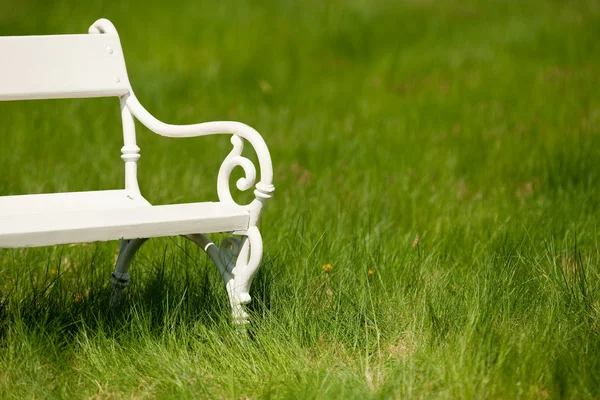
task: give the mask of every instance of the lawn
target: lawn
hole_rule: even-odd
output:
[[[0,250],[0,399],[49,398],[504,398],[598,398],[600,394],[600,2],[589,1],[273,1],[84,2],[0,1],[0,35],[83,33],[98,17],[110,18],[119,30],[132,84],[142,104],[164,121],[181,124],[223,119],[244,121],[263,134],[273,157],[276,191],[260,222],[265,245],[264,263],[252,286],[251,321],[245,334],[231,327],[227,300],[219,274],[203,252],[182,237],[149,240],[132,265],[132,279],[121,310],[109,309],[110,278],[119,242]],[[124,184],[118,99],[0,102],[0,195],[121,188]],[[154,204],[216,200],[217,169],[231,147],[227,137],[166,139],[138,125],[139,177],[142,193]]]

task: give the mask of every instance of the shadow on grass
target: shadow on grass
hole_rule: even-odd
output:
[[[12,289],[0,293],[0,341],[5,340],[10,330],[17,326],[37,332],[50,332],[65,345],[70,344],[81,330],[88,332],[100,331],[109,336],[118,336],[126,331],[130,334],[137,330],[141,333],[160,336],[167,330],[171,331],[200,324],[208,328],[219,329],[227,326],[231,327],[229,303],[220,277],[212,264],[179,263],[183,265],[167,265],[163,260],[151,266],[138,266],[146,270],[125,291],[118,307],[111,307],[110,301],[112,286],[108,280],[88,279],[74,284],[72,275],[47,276],[36,282],[33,278],[20,284],[28,286],[18,291]],[[270,305],[272,272],[264,267],[255,276],[252,294],[254,299],[248,309],[253,318],[265,313]],[[86,273],[82,271],[75,279],[80,279]]]

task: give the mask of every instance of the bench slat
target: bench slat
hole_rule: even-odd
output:
[[[0,217],[0,248],[9,248],[32,247],[74,243],[169,236],[197,233],[222,232],[229,232],[249,229],[249,212],[239,206],[213,202],[206,202],[122,209],[81,210],[18,215]]]
[[[144,207],[148,207],[152,205],[137,192],[126,190],[107,190],[100,191],[41,194],[8,196],[0,197],[0,217],[28,214],[59,212],[81,210],[114,209],[122,209]]]
[[[121,96],[129,92],[130,88],[119,37],[113,34],[80,34],[76,35],[24,36],[0,37],[0,100],[19,100]]]

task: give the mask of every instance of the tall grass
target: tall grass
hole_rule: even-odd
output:
[[[600,246],[598,229],[600,160],[600,53],[597,44],[600,9],[594,1],[551,2],[439,1],[262,2],[72,3],[61,1],[0,3],[0,35],[84,32],[97,17],[109,17],[119,29],[133,86],[142,103],[159,118],[176,124],[227,118],[247,122],[262,132],[274,158],[276,196],[265,210],[261,225],[265,245],[264,263],[252,287],[251,322],[245,334],[230,325],[227,299],[218,274],[203,252],[181,238],[154,239],[145,244],[132,266],[132,278],[122,309],[110,311],[108,278],[116,260],[117,242],[0,251],[0,398],[597,398],[600,386]],[[119,188],[124,184],[117,99],[0,102],[0,195]],[[225,137],[168,140],[139,127],[141,190],[153,204],[215,200],[217,168],[231,147]]]

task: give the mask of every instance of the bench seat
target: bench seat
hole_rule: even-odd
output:
[[[33,247],[73,243],[168,236],[197,233],[220,232],[230,232],[248,229],[250,216],[249,212],[241,206],[212,202],[153,206],[137,192],[125,190],[103,191],[11,196],[0,197],[0,248]]]

